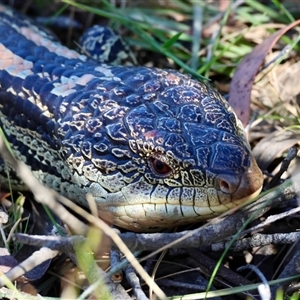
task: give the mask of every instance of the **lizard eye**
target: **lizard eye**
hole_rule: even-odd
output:
[[[152,158],[151,160],[151,164],[152,168],[157,174],[161,175],[165,175],[169,174],[172,170],[172,168],[166,163],[156,158]]]

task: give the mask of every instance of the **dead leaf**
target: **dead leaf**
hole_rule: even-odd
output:
[[[298,143],[299,139],[299,134],[293,133],[290,131],[281,130],[280,132],[276,131],[267,135],[266,137],[261,140],[257,144],[253,149],[252,152],[255,157],[258,164],[262,170],[266,170],[268,167],[276,157],[280,157],[282,153],[293,146]]]
[[[250,103],[252,86],[256,75],[260,67],[264,61],[266,56],[270,50],[280,38],[283,35],[289,30],[294,27],[300,24],[300,20],[298,20],[283,28],[277,32],[270,36],[263,42],[255,47],[253,51],[244,58],[242,62],[238,65],[233,78],[230,85],[229,103],[232,107],[240,120],[241,120],[244,127],[248,124],[250,115]]]

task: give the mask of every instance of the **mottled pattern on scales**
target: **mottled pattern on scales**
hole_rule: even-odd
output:
[[[0,6],[0,115],[1,125],[16,157],[24,161],[42,182],[78,203],[86,205],[86,194],[91,193],[97,202],[100,217],[121,227],[137,231],[152,231],[213,217],[258,194],[262,184],[262,175],[250,153],[242,128],[224,99],[212,88],[176,71],[154,69],[143,67],[116,67],[99,64],[60,45],[49,33],[38,27],[27,18]]]

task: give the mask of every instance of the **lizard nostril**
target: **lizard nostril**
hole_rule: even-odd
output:
[[[230,191],[230,184],[228,182],[224,180],[220,180],[219,184],[220,186],[221,191],[225,193],[231,192]]]
[[[225,194],[231,195],[235,193],[238,189],[240,184],[240,176],[229,175],[223,174],[221,174],[217,176],[216,187],[218,190]]]
[[[244,173],[240,174],[219,174],[215,179],[215,187],[218,191],[218,194],[220,198],[222,203],[228,203],[228,198],[232,202],[237,202],[241,203],[247,200],[251,200],[258,195],[262,187],[263,181],[263,177],[261,171],[257,165],[253,157],[251,157],[251,164],[248,169]]]

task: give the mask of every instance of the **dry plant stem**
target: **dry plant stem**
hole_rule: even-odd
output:
[[[78,267],[84,274],[89,284],[89,288],[93,285],[93,287],[89,292],[91,296],[93,295],[101,298],[108,299],[112,298],[109,288],[115,288],[115,284],[109,280],[106,280],[109,282],[105,282],[105,273],[97,264],[94,258],[93,251],[91,245],[91,239],[89,238],[83,243],[79,241],[78,243],[74,243],[74,250],[76,254],[77,262]],[[96,282],[100,284],[92,285]],[[82,295],[78,298],[83,298]]]
[[[204,28],[203,27],[204,31],[206,29],[215,23],[221,20],[224,16],[226,12],[227,11],[223,11],[221,12],[215,16],[210,18],[208,22],[203,26]],[[245,0],[238,0],[234,2],[231,7],[231,11],[233,11],[245,2]]]
[[[0,299],[4,299],[23,300],[58,300],[57,298],[49,297],[41,297],[40,295],[34,296],[32,296],[24,292],[18,292],[18,296],[16,293],[16,290],[12,290],[3,287],[3,288],[0,289]]]
[[[24,220],[28,220],[28,218],[24,218],[26,219],[18,219],[12,227],[10,231],[8,236],[7,236],[6,240],[4,239],[2,240],[4,240],[6,245],[9,244],[16,229],[20,223],[20,222]]]
[[[108,281],[106,281],[105,284],[111,295],[111,298],[107,298],[112,300],[114,299],[131,300],[133,300],[132,299],[125,290],[122,285],[118,284],[115,283],[110,280]],[[81,299],[89,299],[88,297],[90,296],[92,300],[93,299],[102,299],[102,297],[100,297],[100,295],[94,293],[95,296],[100,298],[93,298],[93,295],[85,295],[83,297],[83,293],[81,296]],[[107,299],[104,295],[103,299]]]
[[[203,290],[202,287],[196,284],[185,283],[179,282],[173,280],[167,279],[163,279],[159,281],[160,285],[162,285],[169,288],[172,287],[181,288],[185,290],[189,289],[192,293],[193,292],[205,291],[205,286]],[[214,297],[214,300],[223,300],[219,297]]]
[[[34,235],[25,234],[19,233],[15,233],[13,239],[14,237],[14,241],[25,244],[33,246],[42,247],[44,246],[49,248],[53,250],[57,250],[64,253],[74,253],[74,244],[79,243],[84,243],[86,242],[86,238],[82,236],[76,235],[69,237],[50,236]]]
[[[165,251],[161,252],[156,262],[152,271],[151,276],[153,279],[154,280],[156,276],[157,271],[159,267],[160,266],[163,259],[168,251],[169,250],[163,250]],[[152,288],[150,285],[149,290],[149,296],[150,300],[153,300],[152,295]]]
[[[199,251],[193,249],[191,250],[187,250],[188,255],[192,258],[188,258],[187,263],[191,266],[200,268],[206,277],[210,278],[211,275],[215,268],[217,263],[212,259]],[[252,284],[252,282],[246,279],[235,272],[221,265],[218,270],[217,276],[215,280],[216,281],[221,280],[221,279],[227,282],[227,287],[229,286],[248,285]]]
[[[193,30],[192,47],[191,68],[195,70],[197,70],[198,69],[199,61],[198,53],[200,49],[201,44],[203,16],[203,10],[201,6],[197,3],[195,2],[193,5]]]
[[[40,236],[32,236],[25,234],[15,234],[15,239],[20,242],[25,244],[38,246],[42,247],[45,244],[53,249],[59,249],[59,251],[67,253],[73,252],[74,244],[86,243],[86,238],[82,236],[62,237]],[[110,291],[114,299],[117,299],[115,296],[121,293],[123,295],[119,299],[132,299],[127,296],[125,298],[123,290],[119,290],[122,288],[117,287],[117,285],[111,282],[107,282]],[[127,260],[123,259],[119,265],[115,268],[110,270],[106,275],[103,273],[102,278],[107,278],[121,269],[129,262]],[[89,292],[93,290],[93,284],[83,293],[89,295]],[[103,272],[100,269],[99,268],[99,272]]]
[[[127,266],[129,265],[129,262],[127,258],[123,258],[118,265],[114,266],[116,267],[111,266],[111,269],[107,272],[107,276],[112,276],[116,273],[121,271],[122,270]],[[131,253],[135,256],[133,257],[137,257],[141,252],[139,251],[138,251]]]
[[[67,199],[63,197],[59,197],[60,202],[62,202],[66,207],[71,207],[73,211],[80,215],[92,224],[93,224],[99,228],[108,236],[112,239],[112,241],[120,250],[126,257],[130,264],[135,268],[138,273],[143,279],[148,286],[152,285],[153,290],[158,297],[164,300],[166,297],[162,290],[158,286],[149,275],[143,268],[137,260],[134,255],[125,244],[114,230],[103,221],[100,219],[95,217],[87,212],[83,209],[78,206],[74,205],[72,201]]]
[[[286,45],[279,53],[279,54],[270,61],[265,64],[259,69],[258,73],[262,72],[264,70],[270,66],[270,65],[275,63],[279,60],[283,58],[283,56],[287,55],[292,49],[291,45]]]
[[[244,236],[252,232],[257,231],[260,229],[261,229],[274,222],[287,217],[291,215],[296,214],[300,211],[300,207],[295,208],[289,210],[289,211],[281,213],[276,215],[272,215],[270,216],[263,222],[246,230],[241,233],[241,236]]]
[[[72,25],[74,21],[75,9],[75,7],[70,7],[69,20],[70,18],[70,26],[68,26],[67,39],[67,45],[72,45],[72,37],[73,25]]]
[[[151,269],[155,262],[156,256],[151,256],[153,257],[149,257],[149,258],[144,265],[144,268],[147,273],[149,273]]]
[[[117,267],[120,263],[121,259],[121,255],[120,251],[116,249],[112,249],[110,252],[110,262],[111,268],[113,268]]]
[[[107,288],[109,291],[112,297],[111,298],[105,297],[105,296],[100,299],[117,299],[128,300],[132,300],[132,299],[125,290],[121,284],[116,284],[110,280],[107,280],[105,283]],[[89,297],[91,297],[90,294],[91,296],[97,287],[98,285],[98,283],[96,282],[90,285],[77,299],[80,300],[90,299]],[[92,297],[91,299],[95,299]]]
[[[262,282],[262,284],[258,287],[258,291],[260,295],[261,299],[265,299],[267,300],[271,299],[271,296],[270,287],[266,278],[264,275],[257,266],[249,264],[240,267],[236,270],[239,272],[244,270],[249,269],[253,272],[259,277]]]
[[[117,249],[114,249],[110,250],[110,269],[109,274],[113,274],[111,276],[112,281],[116,282],[114,283],[119,283],[121,282],[123,278],[122,267],[120,267],[121,263],[121,254],[119,250]],[[115,270],[118,270],[114,273],[111,273]],[[127,262],[128,264],[128,261]]]
[[[18,278],[39,265],[44,262],[57,256],[58,255],[58,251],[52,250],[46,247],[42,247],[41,249],[35,252],[29,257],[18,265],[7,272],[5,275],[8,279],[12,281]],[[5,281],[0,277],[0,286],[2,287],[5,285]]]
[[[114,286],[113,290],[111,285],[110,290],[112,297],[112,299],[117,299],[128,300],[132,300],[132,297],[130,297],[121,284],[114,284]],[[86,299],[88,298],[83,298]]]
[[[133,266],[128,265],[125,270],[126,277],[128,282],[133,289],[134,295],[136,296],[137,300],[148,300],[148,299],[142,289],[140,283],[140,281],[133,268],[131,267]]]
[[[289,233],[285,233],[265,234],[255,234],[251,237],[239,240],[232,244],[230,251],[235,251],[237,252],[253,248],[254,247],[260,247],[266,245],[292,244],[293,243],[300,239],[300,232],[293,232]],[[216,243],[211,246],[211,251],[222,251],[226,248],[229,241],[221,241],[223,242]]]
[[[91,297],[92,292],[96,289],[95,284],[90,285],[77,299],[80,300],[91,299],[102,299],[102,298],[106,300],[106,299],[110,300],[117,299],[128,300],[132,300],[132,299],[125,290],[122,285],[113,283],[111,280],[109,280],[105,282],[106,286],[109,291],[111,295],[111,297],[110,298],[103,296],[105,297],[100,297],[100,295],[94,295],[97,297],[97,296],[101,298],[94,298],[93,298],[93,294]]]
[[[104,222],[88,213],[83,209],[77,206],[75,206],[73,202],[61,196],[54,191],[42,185],[32,174],[27,166],[23,162],[15,160],[7,148],[1,136],[0,139],[0,153],[5,162],[9,164],[16,172],[21,179],[34,195],[36,200],[41,203],[45,204],[60,217],[62,221],[66,223],[76,232],[84,236],[88,231],[88,227],[71,214],[61,205],[58,203],[60,202],[69,207],[72,207],[73,210],[81,215],[92,224],[94,224],[109,236],[115,244],[124,254],[128,260],[148,285],[152,285],[154,291],[157,296],[162,299],[166,299],[166,295],[163,292],[145,271],[128,248],[122,241],[112,228]]]
[[[300,287],[300,283],[298,282],[299,283],[294,283],[289,286],[286,290],[286,294],[291,295],[294,293],[300,294],[299,293]]]
[[[57,250],[60,252],[67,253],[70,257],[70,255],[75,256],[74,249],[74,244],[82,244],[87,242],[87,240],[84,236],[74,235],[70,237],[49,236],[35,235],[31,235],[19,233],[15,233],[14,236],[14,240],[20,243],[33,246],[40,247],[45,246],[53,250]],[[117,261],[114,256],[111,256],[111,269],[106,273],[106,277],[112,276],[116,273],[123,269],[129,264],[128,260],[124,258],[124,259]],[[140,255],[140,251],[136,251],[138,252],[132,253],[136,256]],[[119,252],[118,250],[114,250],[115,253]]]
[[[284,159],[281,164],[280,169],[278,172],[272,179],[269,183],[266,188],[267,189],[274,187],[279,181],[283,173],[286,172],[292,160],[296,158],[298,150],[296,146],[295,146],[291,148],[290,148],[287,155]]]
[[[299,241],[298,239],[294,244],[287,248],[288,247],[285,247],[289,250],[285,251],[284,256],[279,264],[276,269],[273,275],[273,278],[277,278],[278,275],[281,271],[284,265],[285,267],[287,263],[287,261],[290,261],[290,257],[292,256],[294,252],[297,252]]]
[[[300,245],[299,241],[296,245],[296,250],[291,259],[282,272],[277,279],[282,279],[287,278],[291,276],[298,275],[300,274]],[[278,288],[281,288],[286,289],[289,284],[288,280],[287,282],[272,286],[271,291],[272,295],[272,299],[275,299],[276,292]]]

